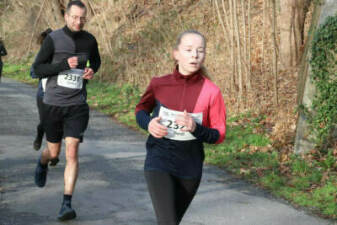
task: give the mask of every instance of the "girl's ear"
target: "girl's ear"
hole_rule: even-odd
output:
[[[172,56],[175,61],[178,61],[178,58],[179,54],[178,50],[174,49],[172,52]]]

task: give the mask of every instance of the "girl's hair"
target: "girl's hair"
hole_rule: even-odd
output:
[[[52,29],[50,28],[48,28],[40,34],[37,40],[37,43],[41,45],[44,40],[47,36],[48,34],[52,32]]]
[[[187,30],[179,34],[176,40],[176,43],[174,49],[178,49],[178,47],[180,44],[183,37],[188,34],[195,34],[200,36],[203,40],[205,46],[206,48],[206,40],[205,36],[198,31],[194,30]]]
[[[204,35],[198,31],[196,30],[187,30],[185,31],[180,33],[177,38],[176,41],[174,48],[177,51],[183,37],[188,34],[195,34],[200,36],[203,40],[206,49],[206,39]],[[202,75],[208,79],[211,80],[211,78],[206,68],[202,65],[201,66],[200,70]],[[178,63],[176,62],[175,62],[176,64]]]

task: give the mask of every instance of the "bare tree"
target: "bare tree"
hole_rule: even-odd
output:
[[[251,0],[248,0],[248,31],[248,73],[247,77],[248,79],[250,89],[251,87],[251,66],[252,68],[251,61]]]
[[[239,106],[242,106],[243,100],[243,82],[242,69],[241,50],[241,45],[239,28],[238,11],[237,12],[238,8],[236,2],[236,0],[233,0],[233,4],[234,24],[235,31],[236,45],[236,53],[237,59],[236,57],[237,62],[238,78],[239,94],[238,92]]]
[[[304,39],[304,26],[307,12],[312,0],[281,0],[280,3],[280,18],[282,18],[279,25],[280,27],[280,55],[281,61],[284,67],[296,65],[300,61]]]
[[[265,58],[264,54],[265,50],[264,45],[265,47],[265,32],[266,28],[265,30],[266,20],[266,2],[269,0],[263,0],[263,9],[262,7],[263,12],[262,15],[263,13],[262,22],[262,47],[261,52],[262,56],[261,59],[262,57],[261,66],[261,72],[265,71],[264,70],[265,62]]]
[[[214,0],[214,12],[217,14],[220,25],[224,34],[225,41],[230,48],[230,56],[232,68],[232,75],[230,78],[230,90],[237,94],[238,106],[245,106],[245,102],[242,101],[248,98],[243,98],[245,94],[251,93],[252,88],[251,87],[251,24],[250,26],[251,18],[250,12],[251,10],[251,0],[247,2],[243,0],[228,0],[225,4],[225,0],[221,0],[222,12],[221,12],[218,0]]]
[[[27,53],[29,53],[31,49],[32,45],[33,37],[34,39],[35,30],[39,20],[40,20],[42,13],[44,9],[45,3],[48,1],[44,0],[42,4],[39,12],[37,17],[34,22],[33,29],[33,33],[32,31],[31,36],[29,44],[27,49]]]
[[[275,0],[271,0],[272,2],[272,30],[273,48],[273,64],[274,86],[274,104],[277,106],[279,104],[278,87],[278,55],[277,57],[278,48],[276,40],[276,25],[277,27],[276,20],[277,17],[276,12],[276,4]]]
[[[225,12],[224,15],[224,17],[226,22],[226,26],[225,27],[224,21],[222,17],[220,9],[218,5],[218,0],[215,0],[215,4],[218,17],[223,31],[225,40],[226,40],[227,44],[225,44],[226,49],[227,47],[230,42],[228,35],[229,33],[229,25],[227,20],[227,16]]]
[[[243,42],[244,60],[244,64],[246,81],[247,91],[250,92],[251,88],[249,69],[249,65],[248,60],[249,60],[248,51],[247,32],[247,13],[245,0],[241,0],[241,4],[242,12],[241,10],[243,29]]]

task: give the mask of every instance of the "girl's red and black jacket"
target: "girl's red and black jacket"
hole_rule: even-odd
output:
[[[226,132],[226,111],[224,101],[220,89],[206,77],[202,75],[200,70],[193,74],[187,76],[181,75],[176,67],[173,73],[159,77],[154,77],[147,88],[135,110],[137,123],[142,128],[146,130],[151,119],[158,116],[161,105],[171,110],[182,111],[186,110],[189,113],[203,113],[203,119],[202,124],[197,124],[195,131],[191,133],[197,139],[186,141],[180,141],[163,138],[155,138],[150,134],[147,140],[146,145],[147,152],[146,156],[144,170],[152,170],[163,171],[182,178],[196,178],[201,177],[204,158],[204,153],[203,142],[214,144],[220,143],[224,140]]]

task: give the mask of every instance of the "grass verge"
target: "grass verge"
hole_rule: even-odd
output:
[[[273,148],[272,141],[267,136],[267,130],[261,125],[264,118],[260,116],[247,114],[242,116],[229,119],[227,126],[227,137],[224,144],[216,146],[208,145],[206,148],[206,162],[212,164],[225,168],[235,174],[269,191],[275,196],[284,198],[290,202],[296,207],[303,207],[324,218],[337,219],[337,175],[336,152],[329,149],[325,155],[321,152],[313,151],[305,155],[297,155],[290,153],[285,156],[282,152]]]
[[[276,196],[284,198],[296,206],[303,207],[323,217],[333,219],[337,219],[337,150],[329,149],[319,152],[314,150],[305,155],[295,155],[291,153],[285,154],[281,151],[273,147],[273,142],[268,134],[268,130],[264,125],[265,116],[248,113],[246,114],[228,118],[227,131],[227,136],[225,142],[219,145],[205,145],[206,162],[226,169],[239,176],[244,178],[253,183],[268,190]],[[87,87],[88,93],[88,102],[91,107],[110,115],[129,127],[138,128],[134,115],[134,108],[139,99],[141,94],[139,89],[128,84],[120,85],[101,83],[94,78]],[[27,83],[36,85],[37,81],[30,78],[28,65],[5,65],[4,70],[4,76],[9,77]]]

